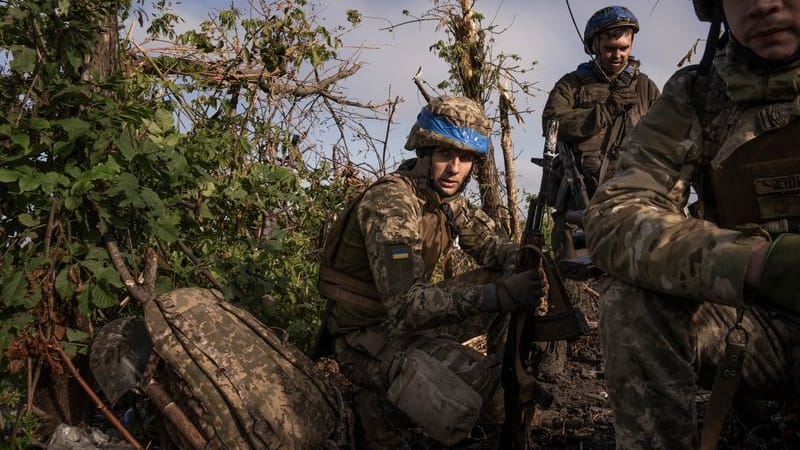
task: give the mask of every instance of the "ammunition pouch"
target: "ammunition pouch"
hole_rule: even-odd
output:
[[[478,419],[482,404],[480,395],[442,363],[423,351],[415,349],[403,355],[398,355],[394,364],[399,364],[398,373],[387,391],[387,397],[390,403],[413,419],[427,434],[445,446],[451,446],[467,437]]]

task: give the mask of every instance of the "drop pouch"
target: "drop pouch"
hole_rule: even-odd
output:
[[[387,391],[388,401],[407,415],[422,428],[425,433],[442,444],[448,446],[454,445],[468,436],[477,420],[482,406],[482,400],[479,394],[441,362],[421,350],[415,349],[406,353],[401,363],[398,375]]]

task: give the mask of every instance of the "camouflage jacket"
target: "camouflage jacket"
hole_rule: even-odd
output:
[[[753,245],[765,234],[758,228],[725,229],[708,220],[691,217],[686,210],[690,187],[703,188],[693,183],[708,173],[717,159],[731,153],[725,148],[734,149],[757,136],[748,127],[756,113],[767,105],[775,105],[793,101],[796,97],[793,79],[800,63],[770,71],[751,69],[730,43],[716,55],[714,62],[724,106],[710,121],[697,113],[694,84],[698,78],[696,65],[679,71],[667,82],[662,95],[650,111],[640,122],[622,151],[616,176],[599,187],[587,210],[585,221],[588,242],[593,261],[600,267],[616,277],[649,289],[677,296],[738,306],[744,302],[744,276]],[[709,122],[720,134],[709,140]],[[719,102],[705,103],[704,112]],[[720,118],[725,118],[725,123],[718,123]]]
[[[375,184],[366,191],[352,213],[342,235],[334,265],[335,269],[367,282],[374,284],[384,307],[379,310],[369,309],[345,302],[336,302],[328,322],[329,331],[339,335],[375,323],[376,319],[386,324],[392,332],[402,333],[416,331],[459,322],[469,315],[474,314],[481,300],[478,287],[459,288],[450,286],[446,289],[430,282],[431,267],[425,267],[422,255],[423,250],[422,223],[424,216],[439,209],[441,204],[447,204],[452,212],[448,225],[439,228],[450,235],[442,242],[448,242],[458,236],[459,245],[483,267],[502,269],[511,253],[518,248],[485,212],[472,206],[461,193],[443,200],[423,182],[414,179],[411,172],[397,171]],[[447,250],[442,248],[439,257]],[[373,317],[378,314],[386,317]]]
[[[609,82],[592,62],[587,62],[578,66],[576,70],[565,75],[559,80],[551,91],[542,114],[543,127],[553,118],[559,121],[558,139],[572,145],[574,151],[584,152],[600,151],[603,145],[611,145],[609,133],[618,114],[607,103],[611,86]],[[630,131],[655,101],[659,94],[657,86],[643,73],[639,71],[639,62],[631,58],[628,66],[614,82],[621,83],[629,89],[636,89],[641,102],[631,109],[621,132],[623,136]]]

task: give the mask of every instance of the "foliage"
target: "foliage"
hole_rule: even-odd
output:
[[[85,352],[92,333],[108,319],[136,312],[105,249],[108,238],[118,242],[130,267],[141,267],[145,248],[156,248],[160,265],[157,287],[162,292],[177,286],[199,285],[220,287],[231,301],[245,306],[270,324],[287,328],[293,341],[307,349],[317,324],[321,302],[315,288],[315,264],[323,229],[359,180],[338,175],[349,155],[329,161],[312,137],[328,124],[336,124],[343,141],[352,141],[346,130],[359,128],[347,112],[359,105],[336,94],[337,83],[357,71],[357,63],[336,60],[337,37],[315,22],[305,1],[263,3],[259,17],[243,17],[237,9],[223,10],[196,29],[178,35],[173,29],[177,14],[159,14],[150,29],[176,49],[156,55],[134,42],[111,43],[122,64],[105,76],[98,68],[104,61],[97,48],[105,31],[117,37],[116,20],[132,14],[132,4],[95,0],[11,0],[0,4],[0,45],[7,57],[0,75],[0,187],[0,379],[20,372],[31,357],[38,369],[60,369],[43,343],[55,339],[71,356]]]

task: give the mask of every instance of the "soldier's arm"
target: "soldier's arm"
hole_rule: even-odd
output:
[[[454,211],[454,224],[459,234],[459,244],[480,266],[495,269],[503,269],[507,264],[508,259],[514,254],[519,247],[517,243],[511,241],[507,233],[499,227],[483,210],[476,208],[469,204],[465,197],[461,197],[452,202]]]
[[[422,256],[422,239],[418,231],[422,215],[418,202],[409,188],[401,183],[384,183],[373,188],[365,194],[356,211],[359,224],[365,237],[370,266],[378,290],[387,309],[391,331],[406,332],[427,329],[460,320],[474,312],[474,308],[481,303],[481,288],[443,288],[427,283]]]
[[[608,105],[604,102],[596,101],[584,104],[579,104],[577,97],[577,78],[567,75],[558,82],[550,93],[542,114],[543,123],[556,118],[559,122],[559,139],[568,142],[572,142],[585,139],[596,135],[613,123],[614,116]]]
[[[673,76],[651,110],[640,122],[622,151],[616,176],[599,187],[588,208],[585,219],[588,242],[593,261],[614,276],[646,288],[677,296],[734,305],[742,303],[745,274],[752,249],[764,239],[717,227],[711,222],[687,217],[684,212],[688,195],[686,189],[675,189],[681,168],[698,160],[701,147],[701,125],[694,112],[690,99],[692,74],[685,70]]]

